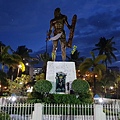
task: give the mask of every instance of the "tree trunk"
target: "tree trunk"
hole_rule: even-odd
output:
[[[95,73],[93,76],[93,94],[95,97],[96,93],[96,82]]]
[[[104,86],[104,95],[106,99],[107,90],[106,92],[106,86]]]
[[[2,65],[2,70],[4,73],[4,62]]]
[[[107,69],[107,60],[105,60],[105,61],[106,71]]]

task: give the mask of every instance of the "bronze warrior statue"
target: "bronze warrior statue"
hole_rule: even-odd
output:
[[[60,37],[58,39],[54,40],[53,41],[53,45],[52,56],[52,60],[55,61],[56,57],[56,51],[58,46],[58,42],[60,39],[61,48],[62,56],[62,60],[65,61],[66,59],[66,48],[67,44],[66,40],[66,36],[64,28],[65,23],[68,28],[69,29],[73,28],[68,24],[67,17],[66,15],[61,14],[60,9],[61,8],[56,8],[54,12],[54,17],[50,22],[50,28],[48,34],[48,41],[50,38],[50,36],[52,32],[52,30],[54,30],[53,33],[55,37],[56,35],[61,33]]]

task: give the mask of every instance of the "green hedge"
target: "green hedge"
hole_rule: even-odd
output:
[[[75,96],[77,95],[65,94],[53,94],[53,100],[54,98],[53,103],[60,104],[76,104],[80,103],[80,100]]]
[[[10,115],[8,115],[8,114],[4,112],[0,112],[0,120],[11,120]]]
[[[75,93],[83,93],[81,94],[89,92],[89,89],[90,87],[88,82],[84,80],[80,79],[77,79],[73,81],[72,84],[72,89],[73,89]]]
[[[72,86],[73,91],[74,89],[75,94],[49,94],[50,89],[51,91],[52,86],[50,82],[46,80],[41,80],[37,81],[35,85],[34,86],[33,92],[31,94],[28,99],[28,101],[33,103],[37,102],[42,103],[47,103],[62,104],[74,104],[87,103],[91,103],[93,102],[92,95],[89,90],[89,85],[87,81],[77,79],[73,81]]]
[[[61,104],[73,104],[88,103],[92,103],[93,101],[90,93],[84,94],[80,94],[77,96],[74,94],[48,94],[45,96],[41,94],[37,93],[34,93],[32,97],[30,98],[28,98],[28,102],[36,103],[37,102],[46,103]]]
[[[39,80],[35,83],[34,87],[35,91],[41,93],[47,93],[52,89],[52,85],[50,81],[46,80]]]

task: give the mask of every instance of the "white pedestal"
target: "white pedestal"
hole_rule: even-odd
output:
[[[65,80],[65,90],[67,86],[66,84],[67,82],[72,83],[72,80],[73,82],[76,78],[76,76],[75,63],[73,62],[62,62],[52,61],[48,61],[47,66],[46,76],[46,80],[49,80],[52,84],[52,90],[49,92],[54,93],[56,93],[56,74],[61,72],[65,74],[66,75]],[[67,92],[67,90],[64,91]]]

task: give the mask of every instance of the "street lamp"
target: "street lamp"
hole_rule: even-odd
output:
[[[30,65],[27,61],[25,64],[25,74],[28,75],[29,75],[29,69]]]
[[[28,63],[24,64],[27,66],[30,64]]]
[[[112,86],[110,86],[110,89],[113,90],[115,88]]]

